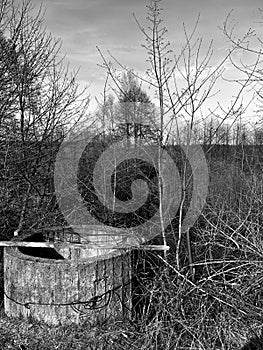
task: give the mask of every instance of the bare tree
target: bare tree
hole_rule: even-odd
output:
[[[205,49],[203,38],[196,38],[199,18],[190,34],[184,25],[185,43],[177,54],[172,53],[170,42],[166,40],[167,29],[163,23],[161,15],[161,0],[151,0],[147,6],[148,14],[147,18],[149,25],[146,30],[134,15],[140,30],[144,36],[146,42],[144,46],[148,56],[149,69],[147,71],[147,78],[141,77],[133,72],[134,76],[142,82],[155,90],[159,109],[159,155],[158,160],[159,186],[160,204],[163,196],[162,181],[163,170],[162,157],[163,150],[171,134],[177,134],[176,138],[183,148],[185,155],[185,159],[194,160],[191,147],[197,139],[197,126],[202,122],[220,116],[214,128],[209,128],[209,141],[212,148],[214,138],[219,135],[219,131],[225,122],[231,119],[230,127],[233,120],[237,120],[245,110],[242,100],[242,95],[252,82],[253,75],[257,68],[257,61],[251,70],[241,82],[231,82],[231,84],[237,84],[238,88],[236,95],[226,108],[217,101],[215,85],[223,76],[225,64],[231,60],[233,54],[240,49],[240,45],[235,44],[230,48],[228,53],[216,64],[213,59],[212,40]],[[180,249],[183,237],[187,234],[187,227],[191,227],[191,217],[195,217],[199,210],[197,197],[191,203],[191,208],[187,210],[187,218],[183,214],[189,203],[189,198],[188,194],[191,183],[187,169],[187,160],[181,168],[182,190],[182,198],[180,203],[178,232],[177,237],[177,266],[180,270]],[[121,87],[112,64],[107,62],[106,58],[100,51],[107,73],[121,91]],[[166,245],[165,225],[162,219],[164,215],[161,203],[159,207],[163,241]],[[180,135],[182,128],[182,121],[187,127],[185,142]],[[129,70],[111,55],[111,59],[122,69],[127,71]],[[206,108],[207,100],[214,99],[214,109]],[[246,33],[239,43],[245,43],[250,33]],[[188,247],[192,246],[189,241]]]
[[[44,24],[43,13],[41,7],[35,16],[33,12],[34,8],[30,1],[25,1],[20,4],[10,0],[6,0],[1,3],[0,14],[0,44],[1,48],[0,61],[0,68],[1,74],[4,78],[0,84],[0,93],[2,97],[0,103],[1,151],[5,160],[1,162],[3,171],[8,172],[7,183],[2,183],[3,188],[11,187],[13,200],[2,205],[13,208],[17,213],[14,225],[18,225],[20,231],[29,212],[26,207],[30,203],[31,217],[31,226],[34,213],[39,213],[38,218],[34,220],[34,224],[41,224],[37,220],[43,221],[52,196],[52,168],[56,150],[65,135],[75,125],[78,120],[87,116],[87,108],[89,100],[85,90],[80,92],[76,79],[76,73],[70,73],[69,68],[64,65],[60,52],[60,42],[47,33]]]
[[[161,0],[151,0],[148,8],[148,19],[150,23],[150,30],[145,30],[137,20],[138,25],[146,40],[145,48],[149,56],[148,60],[150,67],[148,71],[149,83],[157,90],[160,112],[160,145],[164,144],[163,136],[165,132],[169,134],[172,129],[180,131],[178,116],[182,115],[187,125],[187,136],[184,151],[187,159],[191,158],[190,153],[190,147],[195,137],[195,132],[196,124],[200,123],[200,119],[205,119],[220,113],[221,117],[220,121],[215,129],[210,131],[209,139],[211,142],[217,131],[229,117],[234,115],[238,116],[242,108],[241,97],[243,92],[250,82],[251,76],[249,74],[242,83],[234,100],[226,110],[216,101],[214,109],[207,112],[207,116],[203,117],[203,110],[208,99],[215,97],[215,85],[218,80],[222,78],[225,63],[231,58],[231,54],[237,50],[239,46],[233,46],[227,55],[220,60],[216,65],[212,63],[213,52],[212,49],[212,41],[205,50],[202,38],[195,39],[198,23],[198,19],[190,35],[184,25],[185,43],[180,52],[175,56],[170,48],[170,44],[165,38],[168,29],[162,24],[161,11]],[[180,268],[179,254],[183,235],[187,225],[183,227],[183,215],[184,207],[188,204],[187,195],[190,183],[187,173],[187,163],[185,163],[182,172],[182,199],[180,204],[177,249],[177,267]],[[193,207],[191,212],[188,209],[189,214],[194,216],[195,209]],[[189,241],[188,247],[192,246]],[[181,140],[179,134],[177,139]],[[188,255],[191,256],[190,250]]]

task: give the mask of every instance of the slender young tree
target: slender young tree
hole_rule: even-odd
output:
[[[143,46],[147,52],[149,68],[147,72],[147,77],[140,77],[133,73],[142,82],[155,90],[159,111],[159,135],[158,139],[159,149],[158,166],[160,203],[162,202],[163,190],[162,186],[163,164],[162,160],[163,148],[167,145],[170,135],[174,132],[179,143],[184,149],[185,158],[194,160],[191,148],[195,136],[196,124],[220,114],[220,121],[209,137],[211,141],[222,125],[230,118],[237,119],[244,110],[241,99],[243,93],[251,82],[252,72],[241,82],[235,97],[229,104],[227,108],[222,106],[217,100],[216,96],[215,85],[222,78],[225,64],[231,59],[231,55],[241,48],[237,45],[233,45],[225,56],[215,64],[213,58],[212,41],[204,48],[203,38],[196,38],[196,34],[199,18],[190,34],[183,25],[185,41],[180,51],[175,54],[171,49],[170,43],[167,39],[167,29],[163,23],[162,15],[161,0],[150,0],[147,9],[148,14],[147,19],[149,26],[146,30],[134,15],[140,31],[144,36],[146,42]],[[193,176],[189,178],[187,167],[188,162],[185,161],[181,168],[182,190],[182,197],[179,212],[179,221],[177,237],[176,261],[178,269],[180,269],[180,251],[183,237],[187,235],[186,227],[191,226],[191,217],[196,217],[199,211],[198,197],[191,202],[191,207],[187,209],[189,202],[188,194]],[[121,90],[120,83],[116,77],[115,70],[112,65],[108,63],[105,57],[100,51],[104,65],[115,84]],[[159,207],[163,241],[166,245],[166,234],[163,219],[164,215],[162,203]],[[188,125],[184,145],[180,133],[182,120]],[[207,101],[213,97],[216,105],[212,110],[206,107]],[[129,70],[111,55],[111,59],[122,69],[127,71]],[[244,35],[240,42],[246,41],[248,35]],[[187,217],[183,219],[183,214],[186,209]],[[204,116],[203,110],[207,111]]]
[[[190,35],[184,25],[185,43],[179,53],[174,54],[170,47],[170,42],[166,40],[167,28],[163,24],[162,15],[161,0],[150,0],[147,19],[151,25],[146,30],[135,17],[138,25],[146,40],[144,47],[148,55],[148,60],[150,67],[148,71],[148,83],[156,89],[160,112],[160,134],[159,143],[162,148],[165,144],[164,133],[169,137],[172,129],[176,130],[179,143],[183,146],[186,159],[191,159],[191,147],[195,139],[196,124],[200,123],[206,103],[211,97],[215,97],[214,87],[217,81],[222,78],[225,63],[230,59],[232,54],[239,49],[237,45],[233,46],[227,55],[216,64],[212,64],[213,53],[212,48],[212,41],[204,51],[203,39],[195,38],[199,18]],[[178,269],[180,269],[180,249],[183,235],[186,235],[188,250],[191,248],[190,235],[185,230],[185,222],[191,222],[191,216],[195,217],[199,209],[195,207],[197,198],[193,201],[193,205],[187,209],[187,216],[183,221],[183,213],[189,202],[188,198],[189,186],[191,182],[187,170],[187,162],[184,162],[182,169],[182,197],[180,205],[176,259]],[[233,116],[237,119],[242,110],[241,96],[251,81],[251,73],[241,84],[234,100],[228,109],[223,108],[216,100],[214,109],[207,112],[206,118],[222,113],[220,121],[210,137],[211,140],[223,123]],[[186,142],[182,143],[179,131],[181,130],[179,116],[182,115],[187,128]],[[161,163],[162,156],[160,152],[159,159],[159,170],[162,174]],[[165,242],[165,232],[163,226],[162,233]],[[164,213],[160,205],[160,217]],[[195,176],[195,169],[191,169],[193,173],[190,177]],[[193,253],[189,250],[189,258]],[[246,35],[241,40],[246,41]]]

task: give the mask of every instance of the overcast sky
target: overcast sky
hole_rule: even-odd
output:
[[[140,47],[144,42],[143,34],[139,31],[133,16],[133,12],[140,22],[145,26],[147,0],[47,0],[42,2],[43,8],[46,12],[45,17],[47,28],[53,36],[61,38],[63,43],[62,50],[73,69],[80,67],[79,80],[82,84],[91,84],[89,89],[91,96],[98,96],[102,92],[105,79],[105,71],[96,65],[101,63],[101,59],[96,48],[97,44],[104,53],[109,50],[117,59],[137,72],[144,73],[146,66],[146,58],[145,51]],[[208,44],[210,40],[214,39],[214,60],[219,59],[228,47],[226,40],[219,28],[223,23],[228,13],[233,10],[231,18],[237,22],[237,35],[244,33],[250,27],[256,27],[258,31],[262,33],[263,27],[258,23],[263,17],[258,8],[263,7],[262,0],[162,0],[164,22],[169,31],[168,37],[171,43],[175,53],[184,42],[183,29],[183,22],[190,31],[200,13],[200,20],[197,32],[199,36],[204,38],[204,43]],[[31,0],[38,6],[42,4],[40,0]]]

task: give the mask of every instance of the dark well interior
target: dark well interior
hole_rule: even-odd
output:
[[[23,247],[18,247],[19,251],[24,254],[29,256],[38,257],[42,258],[59,260],[60,259],[64,259],[63,256],[58,253],[55,249],[51,248],[43,248]],[[44,237],[43,239],[43,234],[39,232],[37,232],[26,238],[24,241],[33,242],[45,242]]]

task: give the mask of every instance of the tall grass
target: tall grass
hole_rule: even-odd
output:
[[[263,240],[262,234],[263,216],[263,179],[261,169],[263,163],[258,155],[253,157],[241,149],[241,154],[235,151],[227,157],[210,154],[208,158],[210,173],[209,193],[206,206],[195,225],[190,231],[193,251],[193,265],[190,269],[185,238],[182,243],[180,257],[182,262],[180,270],[175,267],[176,233],[177,220],[167,232],[168,243],[171,247],[167,260],[159,253],[142,252],[136,257],[138,266],[135,286],[133,290],[133,299],[135,307],[132,320],[125,320],[121,323],[98,325],[94,330],[89,330],[82,325],[82,336],[75,330],[75,340],[67,327],[57,331],[64,336],[63,340],[56,339],[57,349],[66,349],[77,344],[76,349],[112,349],[153,349],[230,350],[239,349],[251,338],[254,343],[254,349],[263,349],[261,336],[263,308]],[[94,331],[94,341],[87,335]]]
[[[219,160],[214,157],[210,157],[209,165],[210,169],[210,180],[209,193],[206,206],[196,225],[191,229],[191,233],[194,255],[194,276],[189,267],[185,244],[182,249],[181,256],[184,262],[180,271],[175,268],[175,251],[171,250],[168,261],[164,261],[163,256],[157,256],[159,263],[152,267],[155,272],[154,277],[145,281],[145,292],[148,296],[148,303],[146,312],[139,327],[142,337],[138,337],[137,344],[138,348],[163,349],[239,349],[248,339],[253,338],[254,349],[263,349],[261,334],[263,309],[263,239],[262,235],[263,215],[262,211],[263,197],[263,179],[260,170],[262,164],[244,156],[238,159]]]

